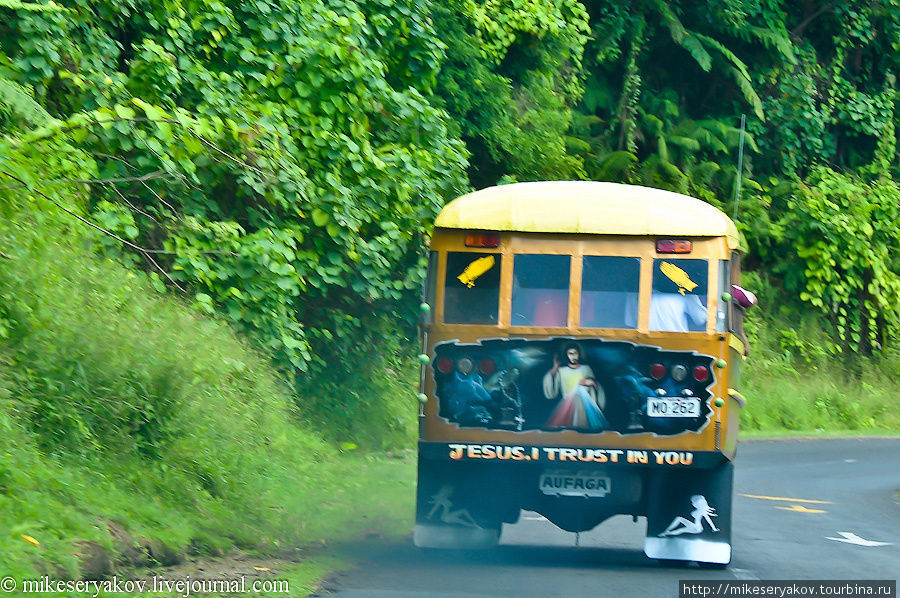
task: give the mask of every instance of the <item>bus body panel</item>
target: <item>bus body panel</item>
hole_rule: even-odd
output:
[[[703,225],[682,221],[676,226],[693,234],[676,238],[690,249],[688,254],[657,253],[659,235],[582,234],[577,232],[524,232],[490,227],[490,222],[525,222],[529,231],[542,231],[534,205],[517,214],[514,187],[532,195],[538,187],[526,185],[488,191],[484,202],[461,198],[487,209],[484,228],[441,228],[442,223],[483,220],[453,211],[432,233],[429,281],[425,295],[431,307],[423,331],[423,364],[415,544],[422,546],[487,546],[497,540],[502,523],[515,523],[522,509],[536,511],[567,531],[587,531],[615,513],[648,517],[647,556],[727,565],[730,560],[732,478],[740,411],[745,401],[737,389],[745,345],[728,327],[734,312],[726,293],[739,279],[736,231],[726,216],[713,214],[707,237]],[[678,296],[702,304],[702,318],[693,332],[652,330],[660,320],[652,310]],[[625,194],[662,195],[653,190],[602,184],[540,184],[540,189],[619,189]],[[555,279],[540,289],[553,309],[543,316],[529,280]],[[603,287],[592,272],[602,272],[619,287]],[[490,193],[504,195],[495,215],[491,210]],[[605,209],[592,207],[592,216],[619,209],[610,202]],[[555,226],[585,227],[554,216]],[[698,366],[708,370],[706,378],[692,378]],[[482,232],[494,242],[477,247],[478,241]],[[711,214],[707,205],[696,205],[697,215]],[[653,227],[664,231],[665,222],[656,217]],[[615,231],[615,225],[593,223],[604,230]]]

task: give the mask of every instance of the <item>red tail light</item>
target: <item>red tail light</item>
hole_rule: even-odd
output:
[[[657,240],[656,245],[656,249],[657,253],[666,254],[684,254],[692,252],[692,241],[688,240]]]
[[[666,373],[666,369],[664,365],[660,363],[655,363],[650,366],[650,374],[653,379],[658,380],[664,377]]]
[[[499,248],[500,241],[500,237],[499,233],[468,233],[465,237],[465,247]]]
[[[708,379],[709,375],[709,370],[706,366],[699,365],[693,368],[693,377],[698,381],[704,381]]]
[[[453,368],[453,363],[451,359],[446,357],[440,358],[437,362],[437,369],[442,373],[446,374],[450,372]]]
[[[489,375],[493,374],[496,370],[496,365],[493,359],[489,358],[485,358],[480,360],[478,364],[478,371],[484,375]]]

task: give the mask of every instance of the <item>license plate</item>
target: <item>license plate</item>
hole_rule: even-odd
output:
[[[698,417],[700,414],[700,401],[696,398],[679,398],[657,397],[651,397],[647,399],[647,417]]]
[[[611,491],[611,483],[609,477],[589,472],[545,472],[540,477],[539,483],[541,492],[548,495],[604,497]]]

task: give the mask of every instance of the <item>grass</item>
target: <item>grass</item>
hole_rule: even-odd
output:
[[[777,430],[773,431],[741,430],[740,437],[741,441],[788,439],[819,439],[842,438],[861,438],[896,437],[900,436],[900,430],[886,430],[874,433],[870,431],[862,430],[851,431],[843,430],[819,430]]]
[[[762,363],[748,368],[744,378],[743,394],[748,398],[748,405],[742,417],[742,430],[747,431],[772,433],[827,432],[874,434],[900,431],[900,410],[895,402],[899,389],[897,383],[875,367],[867,367],[859,379],[847,376],[838,365],[794,366],[789,363]]]
[[[781,306],[764,312],[762,306],[750,313],[746,328],[751,339],[752,352],[743,369],[741,391],[748,400],[748,405],[741,417],[742,436],[800,434],[876,434],[896,433],[900,428],[900,406],[897,401],[900,390],[900,352],[897,347],[889,347],[876,356],[870,358],[855,356],[848,359],[841,356],[822,327],[820,318],[803,306],[791,305],[772,296],[768,304]]]
[[[367,533],[404,533],[411,525],[411,463],[355,453],[350,442],[339,449],[301,417],[288,385],[271,369],[268,359],[235,335],[228,326],[195,311],[179,300],[157,293],[146,276],[91,253],[91,241],[38,210],[0,220],[0,240],[6,254],[0,269],[0,521],[11,523],[0,530],[0,571],[20,580],[46,573],[65,579],[76,579],[85,571],[78,547],[92,541],[114,556],[122,552],[109,531],[110,525],[124,529],[132,542],[159,542],[183,555],[218,555],[235,548],[271,555],[286,547],[327,545]],[[320,560],[296,567],[297,584],[318,576],[336,556],[324,554]]]

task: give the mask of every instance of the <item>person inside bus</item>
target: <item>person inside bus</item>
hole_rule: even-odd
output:
[[[605,406],[605,394],[603,388],[598,383],[590,366],[580,363],[581,349],[574,343],[569,343],[563,349],[566,365],[562,366],[557,355],[554,355],[554,366],[544,375],[543,386],[545,397],[552,400],[562,397],[546,423],[547,428],[565,428],[587,429],[593,431],[605,430],[610,427],[602,411]]]
[[[705,329],[707,318],[707,308],[703,304],[699,296],[692,294],[653,292],[651,298],[651,305],[649,329],[653,331],[687,332],[692,331],[701,331]]]
[[[655,260],[650,308],[649,329],[653,331],[685,332],[706,330],[707,308],[701,297],[705,297],[707,291],[706,276],[707,260],[691,260]]]

